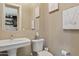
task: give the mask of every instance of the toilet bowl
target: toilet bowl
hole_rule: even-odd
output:
[[[44,43],[44,39],[40,39],[36,40],[32,40],[32,43],[33,55],[38,56],[53,56],[53,53],[52,55],[49,51],[48,53],[48,50],[43,50]]]
[[[38,53],[38,56],[54,56],[49,52],[44,50],[36,53]]]

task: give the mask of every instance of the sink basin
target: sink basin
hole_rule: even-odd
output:
[[[26,38],[16,38],[12,40],[10,39],[4,40],[0,40],[0,51],[4,51],[7,50],[8,51],[8,55],[15,56],[16,54],[17,47],[18,48],[23,47],[31,44],[31,43],[30,39]]]

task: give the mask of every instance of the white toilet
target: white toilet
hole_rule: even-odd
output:
[[[54,56],[49,52],[47,51],[49,50],[43,50],[44,43],[44,39],[39,39],[37,40],[32,40],[32,45],[33,53],[32,54],[36,56]]]

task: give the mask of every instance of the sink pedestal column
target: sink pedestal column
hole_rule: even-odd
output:
[[[16,56],[16,53],[17,49],[10,49],[12,50],[8,50],[8,56]]]

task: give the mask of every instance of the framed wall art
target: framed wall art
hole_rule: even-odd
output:
[[[79,29],[79,6],[75,6],[77,7],[74,7],[67,9],[63,11],[63,29]]]
[[[35,18],[39,17],[39,6],[36,6],[35,9]]]
[[[48,6],[48,12],[50,13],[58,9],[58,3],[49,3]]]

